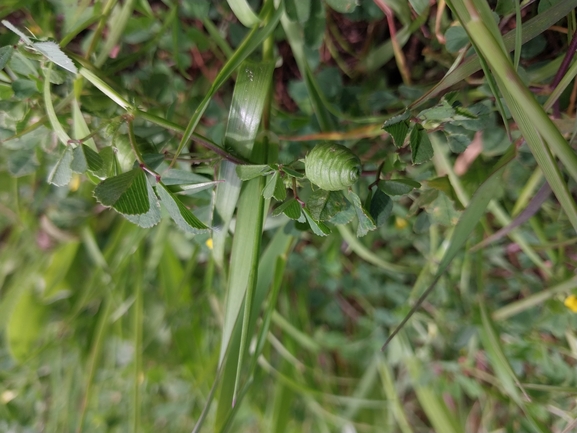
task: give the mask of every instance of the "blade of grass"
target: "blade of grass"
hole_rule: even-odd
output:
[[[479,53],[483,56],[493,71],[495,78],[511,112],[519,127],[536,160],[574,228],[577,232],[577,206],[571,196],[548,147],[558,156],[572,177],[577,180],[577,156],[535,98],[516,73],[509,58],[491,32],[480,18],[479,13],[473,6],[471,2],[458,0],[448,3],[457,14]]]
[[[261,20],[253,11],[249,5],[246,0],[227,0],[230,7],[237,19],[245,26],[251,28],[258,24]]]
[[[343,239],[360,258],[388,272],[393,276],[400,273],[405,274],[414,272],[412,268],[388,262],[379,257],[366,247],[362,243],[350,230],[346,225],[336,225],[337,228]]]
[[[275,10],[272,1],[268,1],[262,9],[261,16],[266,18],[266,24],[261,28],[255,27],[246,37],[220,71],[208,92],[206,94],[193,114],[185,130],[182,138],[175,153],[172,164],[174,164],[182,150],[188,143],[196,127],[208,105],[213,95],[228,78],[253,51],[258,48],[263,41],[274,31],[283,11],[282,6]]]
[[[445,148],[441,143],[438,135],[434,134],[429,136],[435,153],[435,162],[441,166],[442,172],[447,173],[450,181],[460,201],[466,206],[469,204],[470,200],[459,178],[454,171],[450,163],[445,154]],[[547,265],[529,244],[523,235],[514,230],[512,230],[509,235],[512,240],[518,244],[521,249],[530,259],[538,267],[547,275],[551,275],[551,270]],[[502,227],[506,227],[511,223],[511,219],[507,214],[503,208],[494,201],[492,201],[488,204],[488,208]],[[512,146],[511,151],[514,151]]]
[[[568,14],[577,7],[577,0],[563,0],[555,4],[555,8],[549,8],[523,24],[522,44],[526,43],[545,31]],[[477,55],[473,55],[464,61],[463,64],[447,75],[431,89],[409,106],[409,109],[414,109],[440,94],[445,90],[458,83],[481,69],[481,66]],[[512,30],[506,34],[503,38],[507,51],[512,51],[515,47],[516,30]]]
[[[384,391],[388,401],[391,402],[393,415],[402,433],[413,433],[413,430],[410,425],[397,392],[393,375],[389,364],[382,353],[379,358],[378,368]]]
[[[141,431],[140,423],[141,419],[141,392],[142,362],[142,354],[143,348],[142,344],[143,326],[143,278],[144,270],[142,264],[142,256],[140,250],[137,250],[136,254],[133,255],[135,281],[135,298],[133,314],[133,339],[134,351],[133,374],[133,398],[132,429],[133,433],[137,433]]]
[[[418,400],[422,408],[430,422],[435,432],[452,433],[460,433],[463,429],[454,415],[450,412],[441,395],[431,386],[422,380],[423,373],[425,370],[422,363],[412,351],[408,342],[403,334],[398,341],[402,348],[403,357],[403,361],[409,374],[415,392]]]
[[[123,34],[129,19],[132,14],[136,0],[126,0],[116,15],[113,10],[111,18],[109,20],[109,30],[106,41],[104,44],[95,61],[96,67],[101,67],[107,60],[111,52],[118,43]]]
[[[577,277],[574,277],[552,287],[526,297],[520,300],[511,303],[493,312],[492,316],[493,320],[498,321],[505,320],[515,315],[523,312],[529,309],[541,306],[547,300],[558,294],[570,293],[577,288]]]
[[[448,246],[439,264],[433,281],[416,302],[409,312],[387,339],[382,348],[383,351],[390,342],[421,305],[434,288],[442,275],[446,270],[451,262],[467,241],[475,227],[483,215],[497,188],[504,170],[509,163],[514,159],[515,152],[513,148],[499,160],[493,171],[477,190],[463,213],[454,229]]]
[[[291,21],[285,11],[281,18],[281,24],[283,28],[300,72],[306,85],[313,110],[319,124],[321,131],[335,131],[335,123],[328,108],[329,105],[326,101],[310,68],[306,57],[305,50],[304,32],[299,22]]]
[[[499,378],[500,383],[508,394],[523,411],[526,415],[535,432],[546,433],[547,431],[533,415],[526,404],[530,399],[514,372],[509,362],[504,353],[500,340],[485,306],[481,299],[480,306],[482,325],[479,329],[479,335],[483,346],[489,355],[489,359],[497,377]]]
[[[243,183],[239,195],[235,234],[233,238],[228,278],[223,331],[219,361],[220,366],[224,361],[223,355],[228,352],[223,377],[223,383],[217,409],[216,431],[227,429],[231,418],[237,412],[236,401],[239,396],[240,381],[245,354],[248,346],[250,313],[256,287],[265,207],[265,201],[261,193],[266,182],[262,176]],[[241,68],[237,84],[242,91],[255,97],[238,99],[238,105],[232,106],[229,122],[232,126],[228,135],[235,138],[230,143],[241,154],[250,155],[250,160],[259,163],[267,163],[272,154],[276,158],[277,152],[265,136],[252,145],[247,140],[254,141],[254,132],[268,107],[264,107],[270,87],[273,66],[272,62],[265,62],[258,67],[248,63]],[[251,381],[250,376],[240,395],[244,395]],[[252,106],[246,106],[247,100]]]

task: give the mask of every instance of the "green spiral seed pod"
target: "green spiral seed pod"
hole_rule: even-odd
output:
[[[313,183],[322,189],[330,191],[336,191],[344,189],[354,184],[359,178],[361,171],[361,163],[359,158],[350,150],[344,146],[338,144],[324,143],[316,146],[311,150],[305,158],[305,172],[308,179]]]

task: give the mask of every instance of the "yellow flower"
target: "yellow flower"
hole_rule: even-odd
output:
[[[567,308],[569,308],[572,312],[577,313],[577,296],[573,295],[570,295],[565,299],[564,304]]]
[[[406,219],[397,216],[396,218],[395,216],[395,227],[398,229],[403,229],[407,227],[408,226],[408,222]]]
[[[211,250],[213,249],[213,242],[212,238],[209,238],[205,243],[207,247]]]

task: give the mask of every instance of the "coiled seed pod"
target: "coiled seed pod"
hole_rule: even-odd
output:
[[[305,174],[310,181],[322,189],[330,191],[336,191],[344,189],[354,184],[359,178],[361,171],[361,163],[359,158],[349,149],[339,144],[329,143],[324,143],[316,146],[311,150],[305,158]]]

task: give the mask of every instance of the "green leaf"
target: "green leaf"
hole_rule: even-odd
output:
[[[387,195],[380,189],[376,189],[376,190],[372,197],[370,204],[370,214],[372,218],[375,222],[377,227],[380,227],[384,224],[391,214],[393,207],[393,202],[391,198]]]
[[[3,24],[19,36],[26,44],[42,54],[49,60],[55,63],[59,66],[77,75],[78,70],[72,61],[60,48],[56,42],[52,41],[33,41],[27,36],[7,21],[2,21]]]
[[[304,178],[304,174],[292,169],[288,167],[283,167],[280,169],[288,175],[299,179],[300,179]]]
[[[230,7],[237,19],[245,26],[251,28],[256,26],[260,22],[260,18],[255,14],[249,5],[246,0],[227,0]]]
[[[262,165],[236,165],[236,172],[239,177],[242,181],[246,181],[260,176],[264,176],[271,173],[272,169],[269,165],[264,164]]]
[[[48,182],[57,186],[63,186],[68,185],[72,177],[72,173],[71,164],[73,160],[73,151],[71,147],[67,146],[64,151],[60,158],[50,173],[48,177]]]
[[[417,15],[421,15],[425,13],[427,10],[430,2],[427,0],[409,0],[410,3],[413,8],[417,14]]]
[[[190,171],[179,169],[171,169],[162,173],[162,183],[165,185],[191,185],[205,183],[210,180],[209,178],[195,173]]]
[[[1,83],[0,81],[0,100],[7,100],[13,97],[14,95],[14,91],[11,85],[6,83]]]
[[[161,183],[157,183],[156,190],[163,206],[167,209],[168,213],[178,226],[183,230],[190,233],[197,234],[206,232],[209,228],[203,223],[172,193]]]
[[[115,166],[116,160],[114,151],[112,147],[108,146],[99,151],[99,155],[103,162],[102,167],[94,172],[95,175],[101,178],[106,178],[114,175],[115,171]]]
[[[83,173],[89,170],[93,172],[100,170],[103,166],[104,162],[100,155],[89,147],[87,145],[81,144],[76,147],[73,151],[73,159],[70,168],[74,171],[78,173]]]
[[[429,180],[425,182],[427,186],[443,193],[449,197],[454,203],[457,210],[463,210],[464,208],[457,195],[455,190],[451,184],[450,180],[448,176],[441,177]],[[428,203],[424,203],[425,205]]]
[[[13,358],[20,362],[26,361],[37,349],[37,341],[41,334],[43,327],[44,318],[46,313],[46,307],[36,299],[32,288],[28,288],[24,293],[22,293],[10,315],[6,330],[6,338],[8,347]]]
[[[263,27],[255,26],[236,50],[233,55],[228,61],[220,70],[211,87],[197,107],[190,120],[184,132],[181,140],[175,153],[174,161],[183,149],[189,142],[196,127],[208,105],[212,97],[216,92],[226,81],[231,74],[238,69],[242,62],[255,50],[260,47],[261,43],[273,32],[284,10],[281,6],[278,9],[274,10],[266,23]],[[273,6],[273,2],[267,2],[260,13],[267,14]]]
[[[455,226],[459,219],[460,212],[456,211],[452,201],[444,194],[439,194],[436,199],[425,207],[426,211],[430,215],[432,222],[434,222],[446,226]]]
[[[466,30],[461,26],[450,26],[445,33],[446,43],[446,48],[448,52],[454,53],[465,47],[469,43],[469,39]]]
[[[268,200],[272,198],[275,192],[277,181],[279,177],[279,172],[275,171],[272,176],[270,176],[267,180],[267,181],[263,190],[263,197]]]
[[[447,134],[447,142],[449,147],[452,152],[456,153],[460,153],[464,152],[471,142],[471,138],[466,135],[460,134]]]
[[[94,195],[97,200],[104,205],[112,207],[120,213],[128,215],[136,215],[145,214],[150,211],[150,202],[148,196],[146,176],[141,168],[136,168],[129,171],[107,179],[100,183],[94,190]]]
[[[33,48],[42,54],[51,61],[61,67],[77,75],[78,70],[70,58],[62,51],[57,43],[53,41],[39,41],[32,44]]]
[[[154,226],[160,222],[161,218],[160,206],[158,200],[150,183],[147,178],[146,185],[148,199],[150,204],[150,208],[147,213],[136,215],[129,215],[123,214],[124,217],[131,222],[143,228],[149,228]]]
[[[19,99],[25,99],[29,97],[38,93],[38,88],[35,82],[31,80],[25,79],[18,79],[12,82],[12,87],[15,97]]]
[[[8,170],[10,174],[14,177],[20,177],[28,175],[34,173],[39,165],[34,149],[22,149],[17,151],[10,153],[8,160]]]
[[[8,63],[14,52],[14,49],[12,45],[8,45],[0,48],[0,70],[2,70],[6,65]]]
[[[312,193],[307,202],[307,207],[315,220],[325,221],[329,220],[339,213],[347,208],[350,204],[341,191],[333,191],[317,190]]]
[[[348,204],[343,210],[332,217],[329,221],[331,224],[340,225],[348,224],[355,218],[356,214],[354,207],[347,200]]]
[[[302,209],[302,210],[310,227],[314,234],[318,236],[326,236],[332,232],[324,223],[320,221],[316,221],[312,216],[310,212],[307,208]]]
[[[426,132],[421,125],[416,124],[413,129],[410,135],[410,144],[412,155],[412,160],[413,164],[420,164],[425,162],[431,159],[433,155],[433,149],[429,138]]]
[[[343,14],[350,13],[354,11],[358,5],[357,0],[326,0],[326,3],[334,10],[338,12]]]
[[[360,198],[356,194],[351,191],[349,195],[351,198],[354,209],[358,220],[357,233],[357,237],[361,237],[365,236],[368,232],[376,229],[375,223],[370,215],[362,205]]]
[[[387,120],[384,124],[382,128],[391,135],[396,146],[401,147],[404,143],[404,141],[409,129],[410,112],[407,110],[402,114],[391,118]]]
[[[311,10],[311,0],[285,0],[285,11],[287,15],[291,21],[296,21],[301,23],[305,23],[309,19]]]
[[[283,203],[272,211],[272,216],[277,216],[283,213],[289,218],[293,220],[300,220],[302,213],[302,208],[300,204],[296,199],[292,198]]]
[[[284,201],[286,198],[287,194],[285,185],[283,177],[279,174],[276,180],[275,188],[273,196],[278,201]]]
[[[384,192],[385,194],[394,196],[397,195],[404,195],[409,193],[416,188],[420,188],[420,183],[410,179],[395,179],[391,180],[381,180],[378,184],[378,188]]]

